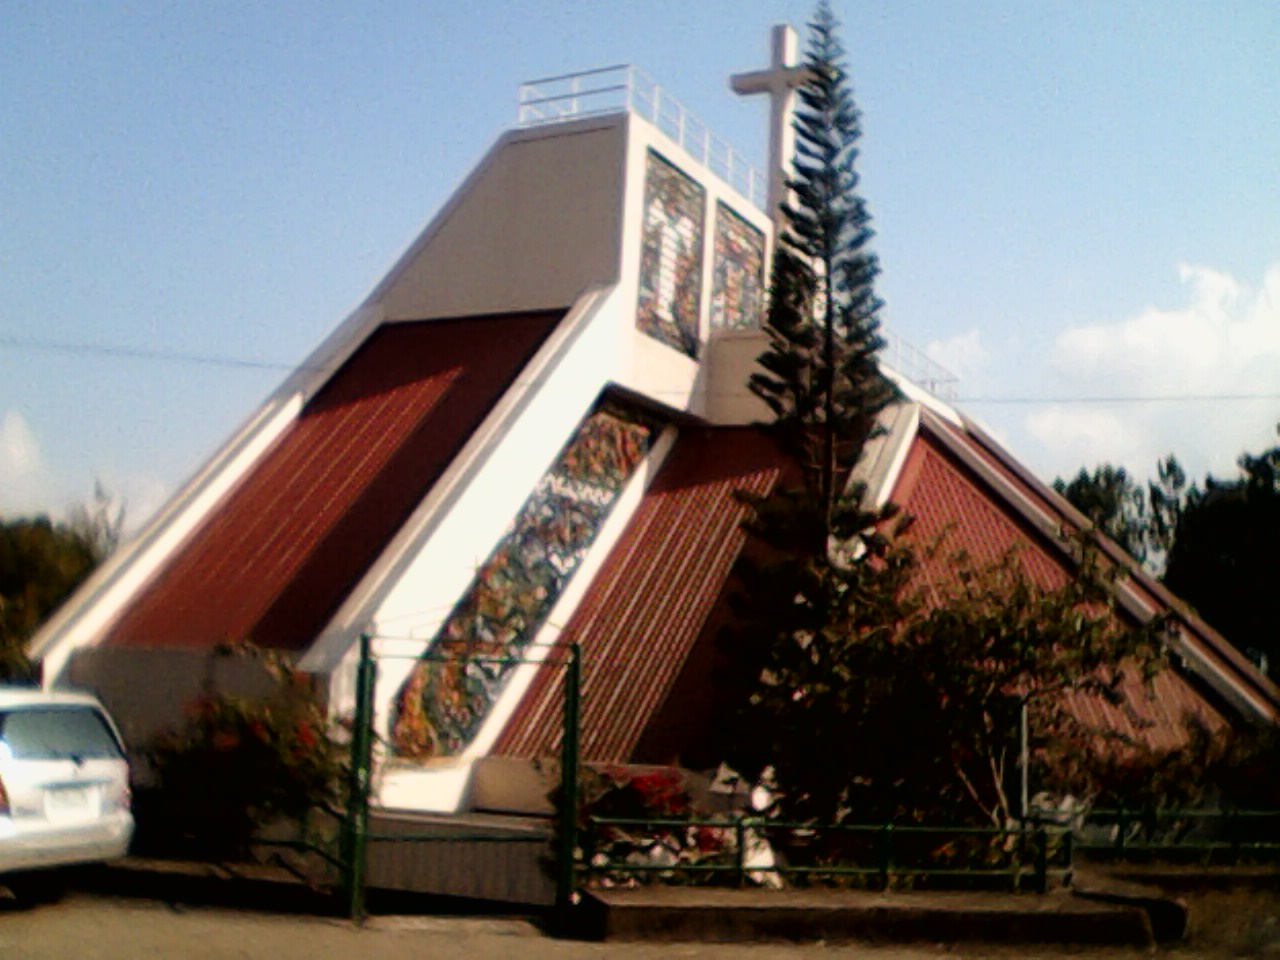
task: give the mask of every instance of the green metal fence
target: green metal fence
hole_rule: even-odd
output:
[[[585,882],[645,882],[655,879],[688,883],[739,884],[773,875],[795,885],[813,883],[864,885],[883,889],[902,883],[939,885],[982,884],[1043,892],[1070,873],[1073,837],[1069,831],[1042,826],[999,828],[886,824],[848,824],[821,826],[747,817],[693,820],[652,820],[590,817],[584,844],[583,873]],[[750,861],[753,848],[762,849],[765,842],[775,862],[753,865]],[[712,843],[702,841],[710,833]]]
[[[459,656],[375,653],[370,636],[361,636],[346,808],[343,812],[336,859],[345,913],[354,921],[365,917],[365,893],[369,842],[377,841],[414,843],[469,842],[527,842],[527,838],[478,833],[432,830],[374,833],[369,828],[378,663],[379,659],[406,658],[431,662],[457,662]],[[512,666],[528,662],[537,662],[565,669],[560,789],[562,801],[553,841],[556,881],[556,909],[563,914],[571,908],[577,878],[575,856],[578,844],[576,815],[579,785],[579,727],[581,684],[581,653],[578,643],[557,644],[560,655],[534,660],[530,658],[466,656],[467,661]]]
[[[1077,828],[1077,849],[1091,855],[1127,859],[1139,858],[1220,863],[1237,863],[1253,860],[1272,862],[1280,859],[1280,810],[1128,809],[1099,809],[1090,811]]]
[[[749,817],[694,819],[636,819],[588,817],[580,875],[585,884],[637,884],[657,881],[693,884],[740,885],[774,876],[794,886],[815,883],[886,888],[901,884],[917,886],[967,886],[996,884],[1015,890],[1045,891],[1069,879],[1076,854],[1117,858],[1231,864],[1280,861],[1280,811],[1096,809],[1071,825],[1032,821],[1005,829],[914,824],[812,825]],[[767,864],[752,864],[752,847],[762,848],[765,842],[775,859]]]

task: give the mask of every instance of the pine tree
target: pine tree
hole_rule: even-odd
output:
[[[770,342],[749,385],[774,414],[766,428],[797,466],[796,475],[765,498],[748,498],[751,547],[739,570],[743,588],[735,603],[737,625],[722,637],[730,664],[722,686],[736,720],[724,754],[747,777],[772,768],[789,815],[836,819],[847,797],[848,768],[832,760],[848,753],[835,744],[856,721],[862,684],[882,682],[895,628],[904,612],[898,599],[909,576],[910,555],[895,549],[881,531],[892,510],[865,508],[862,485],[850,480],[865,444],[876,433],[877,415],[895,399],[895,390],[878,369],[880,301],[873,290],[879,261],[868,249],[873,232],[855,168],[861,130],[833,12],[822,0],[811,24],[795,126],[798,153],[784,211],[786,225],[777,243],[765,331]]]
[[[792,196],[784,205],[786,226],[778,240],[774,263],[770,307],[765,326],[770,343],[749,386],[775,414],[770,431],[800,466],[803,489],[817,502],[820,524],[812,533],[845,541],[867,525],[856,509],[859,491],[849,489],[848,479],[866,441],[873,435],[877,414],[894,400],[894,389],[879,373],[875,355],[885,345],[879,334],[878,311],[882,305],[873,288],[879,261],[868,249],[872,234],[866,203],[858,193],[856,165],[861,128],[830,4],[822,0],[811,25],[806,62],[807,80],[798,90],[795,173],[787,183]],[[813,543],[812,550],[821,552],[826,544]]]

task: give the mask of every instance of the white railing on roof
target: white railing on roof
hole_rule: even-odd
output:
[[[882,326],[880,334],[887,344],[879,357],[887,366],[944,402],[954,402],[958,396],[959,378],[914,345]]]
[[[696,159],[763,210],[767,201],[767,180],[724,139],[710,131],[708,127],[654,81],[645,71],[630,65],[618,65],[530,81],[519,86],[518,126],[530,127],[593,116],[634,111],[676,141]],[[882,327],[886,346],[881,357],[888,366],[943,401],[954,401],[958,394],[958,378],[910,343]]]
[[[741,153],[712,131],[641,69],[628,65],[616,65],[592,70],[529,81],[519,87],[518,126],[529,127],[585,117],[630,111],[644,118],[677,142],[696,159],[763,210],[767,201],[767,180]]]

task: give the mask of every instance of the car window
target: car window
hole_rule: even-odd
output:
[[[49,759],[72,758],[79,760],[122,757],[121,750],[105,719],[98,710],[91,707],[50,707],[15,708],[0,713],[0,754],[17,759]]]

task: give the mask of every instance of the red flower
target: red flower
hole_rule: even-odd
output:
[[[223,752],[232,750],[239,746],[240,740],[234,733],[227,731],[217,731],[212,738],[212,745],[214,749]]]
[[[316,745],[317,741],[315,734],[310,725],[307,721],[301,721],[298,725],[296,731],[296,736],[299,743],[304,747],[310,748]]]

